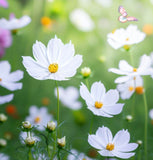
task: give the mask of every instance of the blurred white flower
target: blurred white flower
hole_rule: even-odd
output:
[[[150,55],[152,66],[153,64],[153,52],[151,52]]]
[[[128,82],[122,83],[117,85],[117,89],[120,93],[120,95],[123,100],[125,99],[129,99],[133,94],[135,92],[138,94],[142,94],[144,93],[143,80],[140,76],[138,76],[133,79],[126,81]]]
[[[1,61],[0,64],[0,86],[2,86],[12,91],[17,90],[22,88],[22,83],[17,83],[17,81],[20,81],[23,77],[23,71],[19,70],[15,71],[11,73],[10,74],[11,68],[11,66],[8,61]]]
[[[25,142],[23,141],[27,138],[25,137],[28,137],[27,132],[21,132],[19,136],[20,141],[23,145]],[[30,133],[32,137],[35,137],[35,141],[40,141],[41,140],[40,137],[36,136],[35,134],[31,132],[32,133]],[[28,132],[28,134],[29,134],[29,133]]]
[[[106,7],[110,7],[112,4],[113,3],[112,0],[97,0],[95,1],[101,5],[101,6]]]
[[[0,153],[0,160],[9,160],[10,159],[9,156],[5,155],[7,154]]]
[[[87,12],[86,12],[82,9],[76,9],[71,12],[69,18],[70,16],[70,20],[75,27],[79,30],[84,32],[88,32],[93,30],[95,27],[95,25],[93,21],[90,16],[89,16]]]
[[[11,14],[10,17],[10,19],[8,20],[4,18],[1,18],[0,21],[0,28],[6,29],[9,30],[14,30],[25,27],[26,26],[31,22],[31,18],[28,16],[24,16],[19,19],[18,19],[13,15],[15,14]]]
[[[107,40],[110,45],[115,49],[122,48],[120,47],[128,48],[127,45],[130,45],[139,43],[144,40],[145,36],[146,36],[145,33],[142,32],[138,30],[136,25],[130,25],[125,29],[121,28],[121,29],[114,30],[113,32],[108,34],[107,36]]]
[[[87,157],[84,153],[80,153],[76,150],[75,149],[71,149],[70,152],[73,154],[69,154],[67,158],[67,160],[93,160],[91,158]]]
[[[77,110],[81,108],[82,106],[81,102],[78,101],[79,96],[79,92],[78,89],[72,86],[71,86],[69,87],[68,87],[64,89],[63,87],[59,87],[59,97],[60,101],[64,104],[63,105],[73,110]],[[54,91],[56,98],[57,96],[57,92],[56,87]]]
[[[60,39],[58,39],[55,35],[55,38],[50,40],[48,44],[47,48],[40,42],[36,41],[36,42],[33,46],[33,53],[35,60],[32,58],[28,56],[23,56],[23,64],[30,76],[31,76],[36,79],[41,80],[51,79],[60,81],[65,80],[69,80],[67,79],[75,75],[76,73],[77,68],[81,65],[82,61],[82,56],[80,55],[75,55],[74,57],[74,53],[75,53],[73,44],[69,43],[64,45]]]
[[[6,121],[8,119],[6,115],[2,113],[0,113],[0,122],[2,122],[2,123]]]
[[[96,135],[92,135],[94,134],[88,136],[88,143],[93,147],[99,150],[98,152],[103,156],[113,157],[124,158],[122,159],[127,159],[135,155],[135,153],[131,152],[131,151],[135,150],[138,146],[138,144],[134,143],[129,143],[130,139],[130,135],[128,131],[123,129],[123,130],[118,131],[114,137],[114,139],[111,132],[109,129],[109,128],[102,126],[104,127],[99,127],[97,131],[96,130]]]
[[[13,100],[14,94],[8,94],[10,95],[0,96],[0,105],[6,103],[7,103]]]
[[[149,112],[149,116],[153,121],[153,110],[152,108]]]
[[[33,125],[38,125],[37,129],[41,131],[45,130],[45,126],[47,126],[48,121],[54,120],[53,119],[53,118],[51,114],[49,114],[46,107],[37,108],[36,106],[31,106],[29,110],[29,114],[30,114],[27,118],[26,116],[26,121],[28,121]]]
[[[128,62],[124,60],[121,60],[119,63],[119,69],[113,68],[111,68],[107,71],[111,72],[121,75],[125,75],[121,77],[120,77],[115,80],[115,83],[121,83],[126,82],[131,79],[135,78],[136,76],[151,75],[153,74],[153,68],[151,68],[151,60],[149,56],[145,55],[143,55],[140,60],[140,64],[138,68],[135,68],[128,64]]]
[[[82,83],[81,84],[80,89],[80,93],[81,97],[85,100],[89,110],[91,110],[95,115],[107,117],[113,117],[113,115],[115,115],[119,114],[122,110],[124,104],[117,103],[119,99],[119,94],[117,90],[113,89],[109,90],[106,94],[106,90],[104,86],[101,82],[95,82],[94,84],[93,82],[91,89],[91,94],[88,90],[86,86]]]

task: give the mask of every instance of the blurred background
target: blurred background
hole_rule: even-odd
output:
[[[0,60],[8,60],[11,65],[11,71],[20,70],[24,71],[24,78],[20,81],[24,84],[22,89],[14,92],[15,96],[12,102],[0,106],[0,111],[8,115],[8,120],[0,129],[0,137],[8,139],[8,145],[1,151],[11,156],[11,160],[18,159],[25,159],[26,153],[19,139],[20,127],[21,123],[29,114],[29,110],[30,106],[35,105],[39,107],[46,106],[51,114],[53,114],[55,119],[57,119],[56,115],[57,107],[57,100],[54,94],[55,82],[51,80],[40,81],[36,80],[29,76],[22,64],[22,56],[33,56],[32,51],[32,47],[36,40],[39,40],[47,46],[48,41],[56,35],[59,38],[65,43],[67,43],[71,40],[75,47],[75,53],[83,55],[83,62],[76,75],[68,81],[58,82],[58,85],[63,87],[74,86],[79,89],[81,82],[85,82],[80,76],[81,68],[86,66],[91,68],[92,72],[92,76],[88,79],[90,87],[94,81],[100,81],[104,84],[107,90],[116,88],[114,81],[118,76],[112,73],[108,72],[108,69],[113,67],[118,68],[119,61],[123,59],[128,61],[130,64],[130,60],[128,52],[119,49],[117,50],[113,49],[107,42],[107,34],[118,28],[125,28],[130,24],[134,24],[138,26],[138,29],[146,33],[146,37],[144,41],[136,45],[132,51],[134,62],[136,67],[138,66],[141,55],[145,54],[149,55],[153,50],[153,0],[8,0],[9,5],[8,9],[0,8],[0,18],[9,18],[10,13],[14,13],[18,19],[24,15],[29,15],[32,20],[29,25],[19,30],[13,37],[13,41],[11,47],[7,49],[5,54]],[[102,117],[94,116],[93,128],[92,132],[95,133],[96,130],[103,125],[111,129],[113,134],[122,129],[128,129],[131,135],[131,142],[135,142],[138,140],[144,140],[144,104],[142,95],[134,95],[128,100],[120,100],[120,102],[125,103],[123,112],[112,119]],[[92,150],[91,146],[88,144],[87,139],[90,128],[90,123],[94,114],[87,109],[85,102],[80,97],[78,101],[82,102],[83,106],[80,110],[74,111],[66,107],[60,102],[60,121],[65,123],[61,126],[61,136],[67,136],[67,143],[70,148],[74,148],[89,155],[91,154]],[[72,13],[75,9],[80,9],[86,12],[90,18],[89,27],[86,23],[87,27],[79,27],[73,22]],[[123,5],[130,16],[135,16],[138,20],[137,22],[131,22],[121,23],[117,20],[119,15],[118,10],[119,5]],[[149,76],[144,78],[145,84],[145,88],[147,99],[149,109],[153,108],[153,102],[152,98],[153,92],[153,81]],[[148,146],[149,160],[151,160],[153,156],[152,149],[153,151],[153,126],[151,123],[151,119],[149,119],[148,126]],[[130,123],[125,120],[126,115],[130,115],[134,107],[134,117],[132,122]],[[0,86],[0,93],[4,95],[11,93],[8,90]],[[136,159],[141,155],[143,155],[143,145],[137,150]],[[88,18],[81,22],[88,23]],[[12,110],[7,109],[12,106]],[[82,16],[80,12],[80,20]]]

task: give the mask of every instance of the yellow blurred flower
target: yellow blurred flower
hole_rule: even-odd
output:
[[[50,27],[53,21],[52,21],[49,17],[45,16],[41,18],[41,24],[45,27]]]
[[[145,24],[143,27],[143,32],[147,34],[148,35],[149,35],[153,34],[153,25],[151,24]]]

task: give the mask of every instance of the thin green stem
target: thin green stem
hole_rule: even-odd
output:
[[[52,135],[54,139],[53,150],[51,158],[51,160],[53,160],[56,150],[56,143],[57,141],[56,136],[57,138],[56,133],[58,132],[53,132]]]
[[[58,160],[60,160],[60,149],[58,149],[58,153],[57,154]]]
[[[85,80],[87,88],[89,89],[89,82],[87,77]]]
[[[145,160],[147,160],[147,135],[148,125],[147,127],[148,121],[148,109],[146,95],[144,91],[143,97],[144,101],[145,113],[145,119],[144,132],[144,148],[145,156]]]
[[[90,132],[88,133],[92,134],[93,125],[94,119],[94,115],[93,113],[90,125]]]
[[[28,160],[32,160],[33,159],[32,156],[31,148],[29,148],[28,156]]]

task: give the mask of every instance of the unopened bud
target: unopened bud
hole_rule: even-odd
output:
[[[30,122],[29,121],[26,121],[22,122],[22,125],[24,129],[31,129],[32,127]]]
[[[81,69],[81,73],[84,78],[86,78],[90,76],[91,74],[91,69],[89,67],[85,67]]]
[[[7,141],[4,139],[0,139],[0,147],[5,147],[7,145]]]
[[[132,121],[133,117],[131,115],[127,115],[126,118],[127,121],[130,122]]]
[[[57,142],[59,147],[64,147],[66,144],[66,137],[64,135],[64,137],[60,139],[58,137]]]
[[[29,136],[24,140],[26,145],[30,147],[32,147],[35,143],[35,138],[30,136]]]
[[[49,121],[47,124],[47,129],[49,132],[53,132],[54,131],[56,127],[56,123],[52,121]]]
[[[141,146],[143,142],[141,141],[143,140],[137,140],[136,144],[137,143],[140,147]]]
[[[7,120],[7,116],[5,114],[1,113],[0,116],[0,122],[2,122],[2,123],[6,121]]]

